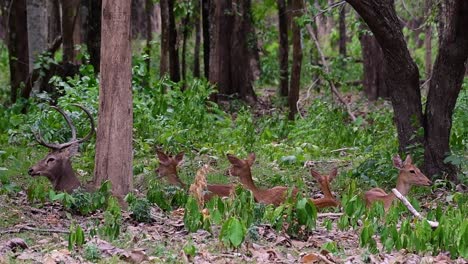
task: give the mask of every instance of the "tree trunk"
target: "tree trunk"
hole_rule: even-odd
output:
[[[422,126],[422,113],[421,98],[419,86],[419,74],[417,66],[411,57],[404,38],[401,25],[394,8],[394,0],[346,0],[359,13],[375,36],[383,51],[384,62],[384,74],[386,77],[386,84],[391,93],[391,97],[397,129],[400,146],[400,151],[403,152],[410,146],[416,143],[422,143],[422,137],[415,132]]]
[[[288,67],[289,62],[288,57],[289,52],[288,37],[288,20],[287,9],[285,0],[277,0],[278,11],[279,23],[279,55],[280,79],[280,83],[279,92],[280,96],[287,97],[288,95],[289,78]]]
[[[161,16],[161,39],[160,62],[160,76],[162,77],[168,73],[169,73],[169,36],[168,32],[169,28],[169,19],[168,0],[161,0],[160,2]]]
[[[32,72],[34,68],[34,63],[40,54],[47,49],[47,43],[48,35],[47,37],[48,26],[46,0],[27,0],[27,16],[28,28],[27,32],[28,36],[29,63],[29,72]],[[39,86],[35,86],[33,89],[37,91]]]
[[[384,68],[382,62],[384,60],[382,51],[375,37],[370,33],[363,33],[360,37],[361,48],[362,52],[363,64],[363,82],[364,92],[369,100],[376,100],[380,97],[385,98],[389,98],[389,91],[385,82],[386,78],[385,79]]]
[[[191,26],[189,24],[190,19],[190,15],[188,13],[184,19],[183,18],[182,25],[182,59],[181,66],[182,76],[182,80],[185,81],[187,80],[186,73],[186,61],[187,45],[187,41],[189,33],[189,30]]]
[[[297,115],[297,102],[299,98],[300,83],[300,79],[302,62],[302,51],[301,34],[301,30],[298,24],[293,20],[297,17],[301,17],[301,11],[303,7],[302,0],[292,0],[292,10],[294,10],[292,16],[292,35],[293,55],[293,59],[291,73],[291,77],[289,93],[288,99],[289,111],[289,119],[293,121],[296,113]]]
[[[206,79],[209,79],[210,65],[210,57],[211,43],[210,45],[211,40],[210,35],[210,17],[211,3],[210,5],[211,0],[201,0],[202,2],[202,14],[203,48],[203,55],[204,71],[204,75]]]
[[[100,70],[100,66],[101,32],[101,18],[102,4],[102,0],[85,0],[85,5],[88,11],[88,15],[85,24],[85,39],[87,48],[90,55],[90,63],[93,67],[97,74]]]
[[[450,180],[457,181],[456,174],[456,169],[453,165],[444,163],[444,159],[450,151],[449,141],[452,122],[452,115],[462,83],[468,56],[468,2],[463,0],[452,1],[446,0],[441,3],[441,29],[439,43],[439,51],[434,64],[426,107],[424,124],[425,126],[425,172],[431,175],[440,174],[443,172],[448,173]]]
[[[256,96],[253,90],[252,84],[253,78],[249,60],[252,54],[251,47],[249,47],[246,32],[251,32],[251,28],[250,0],[223,0],[211,3],[210,16],[211,27],[210,36],[212,37],[210,42],[211,46],[209,63],[210,67],[209,78],[210,82],[217,84],[220,95],[225,96],[229,96],[236,95],[248,102],[252,103],[256,101]]]
[[[107,40],[102,43],[101,52],[102,57],[101,64],[101,74],[99,100],[99,114],[96,144],[95,171],[95,184],[99,185],[105,180],[111,180],[113,193],[118,197],[122,197],[132,189],[132,138],[133,116],[131,80],[132,80],[131,67],[131,34],[130,29],[131,1],[125,0],[102,0],[102,39]]]
[[[26,10],[26,0],[12,0],[11,6],[11,10],[8,17],[9,18],[8,25],[8,39],[7,43],[9,52],[9,59],[10,81],[11,91],[10,98],[12,103],[16,102],[20,86],[22,82],[25,83],[29,73],[28,61],[29,63],[28,46],[27,19]]]
[[[341,10],[340,8],[339,21],[339,53],[342,57],[346,57],[347,55],[347,50],[346,44],[347,40],[346,25],[346,4],[342,6]]]
[[[196,78],[200,78],[200,58],[201,36],[201,32],[200,21],[201,23],[200,17],[201,19],[200,12],[200,0],[196,0],[194,10],[195,10],[193,19],[195,26],[195,42],[194,51],[193,72],[193,77]]]
[[[147,27],[146,22],[147,24],[146,13],[147,15],[146,6],[146,1],[148,0],[131,0],[131,23],[132,39],[141,39],[148,34],[146,32]]]
[[[76,55],[74,51],[74,44],[75,25],[78,15],[78,9],[80,4],[80,0],[61,0],[62,16],[62,29],[63,51],[63,62],[70,62],[75,61]]]
[[[151,65],[151,44],[153,32],[152,20],[152,16],[154,12],[154,8],[153,1],[151,0],[146,0],[145,4],[146,12],[146,24],[147,28],[146,31],[146,55],[148,56],[147,63],[147,72],[150,73]]]
[[[170,79],[175,82],[180,81],[180,74],[179,59],[177,39],[177,34],[175,22],[174,11],[174,6],[175,0],[168,0],[168,20],[169,24],[168,25],[169,55],[169,63]]]
[[[60,5],[59,0],[51,0],[47,2],[47,11],[49,19],[48,20],[48,43],[51,43],[62,34],[61,29],[61,20]]]
[[[427,24],[425,27],[425,37],[424,41],[425,53],[425,67],[426,79],[430,78],[431,74],[432,64],[432,27],[431,23],[427,22]],[[430,0],[426,0],[425,3],[425,13],[427,17],[430,15],[432,6],[432,1]]]

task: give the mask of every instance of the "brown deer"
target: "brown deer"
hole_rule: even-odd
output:
[[[431,181],[412,163],[412,159],[410,155],[408,155],[403,163],[399,155],[396,155],[393,159],[393,163],[395,167],[399,170],[399,174],[397,180],[396,189],[405,197],[408,193],[412,185],[419,186],[431,186]],[[383,190],[379,188],[374,188],[364,193],[366,204],[369,208],[375,201],[383,201],[385,210],[387,212],[396,196],[392,193],[388,194]]]
[[[179,165],[183,159],[184,153],[182,152],[174,156],[170,156],[159,150],[157,150],[157,156],[160,162],[159,167],[155,171],[159,178],[165,178],[170,184],[182,187],[182,188],[186,189],[186,185],[182,182],[178,175],[177,169]],[[224,197],[228,197],[233,189],[233,185],[213,184],[207,186],[207,192],[204,196],[204,200],[206,201],[210,200],[214,196]]]
[[[35,138],[38,143],[50,149],[51,150],[44,159],[41,160],[29,169],[28,174],[33,177],[40,176],[46,176],[53,185],[54,190],[70,192],[77,188],[81,185],[72,167],[71,157],[77,153],[79,144],[90,139],[95,130],[94,121],[89,111],[80,105],[75,105],[83,110],[89,118],[91,125],[91,130],[83,139],[76,139],[76,129],[68,115],[60,108],[53,106],[51,107],[59,112],[65,119],[71,130],[72,137],[68,142],[59,144],[45,142],[45,141],[39,131],[34,133]]]
[[[252,179],[251,168],[256,158],[254,153],[251,153],[246,160],[240,159],[231,154],[227,154],[227,157],[231,165],[229,169],[229,174],[233,176],[239,177],[240,181],[244,187],[252,191],[254,197],[257,202],[267,204],[279,205],[285,201],[289,188],[284,186],[277,186],[270,189],[261,189],[257,188]],[[329,189],[329,181],[336,177],[336,169],[333,175],[333,171],[329,176],[324,176],[315,171],[311,172],[313,176],[319,183],[326,197],[318,199],[312,199],[312,201],[318,208],[322,208],[330,206],[337,206],[339,204],[334,198]],[[295,188],[291,191],[294,198],[299,190]]]

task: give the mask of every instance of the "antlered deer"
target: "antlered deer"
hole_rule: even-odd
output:
[[[91,126],[91,130],[83,139],[76,139],[76,129],[71,119],[62,109],[52,106],[52,108],[59,112],[65,119],[71,130],[72,137],[68,142],[60,144],[50,143],[45,142],[40,132],[34,132],[34,135],[37,142],[51,150],[44,159],[41,160],[29,169],[28,174],[33,177],[40,176],[46,176],[53,185],[54,190],[70,192],[81,186],[80,182],[76,176],[71,163],[71,157],[77,153],[79,144],[88,140],[91,138],[95,130],[94,121],[89,111],[80,105],[75,105],[83,110],[89,118]]]
[[[159,176],[159,178],[164,178],[171,184],[179,186],[186,189],[186,185],[182,182],[178,175],[177,168],[180,163],[183,159],[184,153],[182,152],[173,157],[173,156],[168,155],[161,151],[157,149],[157,156],[160,162],[159,167],[155,171]],[[207,192],[204,196],[204,200],[207,201],[215,196],[224,197],[229,196],[233,188],[233,185],[213,184],[207,184]]]
[[[252,191],[253,194],[256,201],[260,203],[278,205],[285,201],[289,188],[284,186],[277,186],[270,189],[261,189],[257,188],[252,179],[251,168],[256,158],[254,153],[252,153],[244,160],[240,159],[231,154],[227,154],[227,157],[231,164],[229,170],[229,174],[233,176],[239,177],[240,181],[244,187]],[[336,177],[337,172],[336,169],[328,176],[324,176],[317,172],[312,170],[311,173],[314,178],[318,181],[325,197],[318,199],[311,199],[312,202],[319,208],[334,206],[338,206],[339,204],[332,194],[329,188],[329,182]],[[298,189],[294,188],[292,192],[293,197],[297,195]]]
[[[396,188],[404,197],[408,194],[412,185],[421,186],[429,186],[432,182],[412,163],[412,159],[410,155],[408,155],[403,163],[399,155],[396,155],[393,159],[393,163],[395,167],[399,170],[399,174],[397,180]],[[383,201],[385,210],[386,211],[389,209],[393,201],[397,197],[392,193],[388,194],[383,190],[379,188],[373,188],[365,193],[365,200],[368,207],[375,201]]]

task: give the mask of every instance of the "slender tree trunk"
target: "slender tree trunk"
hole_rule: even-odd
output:
[[[129,0],[102,0],[102,39],[107,40],[102,43],[101,52],[101,73],[99,103],[99,114],[96,147],[95,170],[95,184],[99,185],[108,178],[112,184],[113,194],[121,198],[132,189],[132,129],[133,125],[131,77],[131,36],[130,27],[131,5]]]
[[[160,63],[160,76],[162,77],[168,73],[169,73],[169,33],[168,35],[169,27],[169,15],[168,0],[161,0],[160,2],[161,16],[161,40]]]
[[[152,16],[154,12],[154,6],[152,0],[146,0],[145,6],[146,8],[146,17],[147,21],[146,24],[147,28],[146,33],[146,55],[148,56],[147,63],[147,70],[148,74],[150,72],[151,64],[151,44],[153,32],[152,20]]]
[[[132,39],[141,39],[145,36],[147,36],[147,27],[146,22],[148,21],[146,18],[147,14],[146,7],[146,1],[148,0],[131,0],[132,2],[132,6],[131,23]]]
[[[87,48],[90,55],[90,63],[93,67],[97,74],[100,70],[100,66],[101,32],[101,22],[102,0],[85,0],[85,5],[87,9],[88,14],[87,19],[85,23],[85,39]]]
[[[391,93],[391,97],[397,129],[400,146],[400,151],[404,152],[407,148],[415,143],[422,143],[422,137],[416,134],[417,130],[422,127],[422,113],[421,98],[419,86],[419,74],[417,66],[411,57],[404,38],[401,25],[394,8],[394,0],[346,0],[359,13],[375,36],[383,51],[384,61],[384,74],[386,77],[386,84]]]
[[[280,96],[286,97],[288,96],[289,76],[288,68],[289,62],[288,56],[289,52],[288,37],[288,19],[286,1],[284,0],[277,0],[278,11],[279,23],[279,52],[280,82],[280,86],[279,90]]]
[[[29,72],[32,72],[34,68],[34,63],[38,56],[40,54],[47,49],[47,36],[48,26],[46,0],[27,0],[27,13],[28,29],[27,31],[28,35],[29,65]],[[36,86],[32,89],[37,90],[38,86]]]
[[[51,43],[62,34],[61,29],[61,19],[60,4],[59,0],[51,0],[47,2],[47,11],[49,19],[48,20],[48,43]]]
[[[206,79],[209,79],[210,69],[210,57],[211,45],[213,44],[210,44],[211,40],[210,35],[210,19],[214,18],[210,18],[211,2],[211,0],[201,0],[202,2],[202,14],[203,48],[203,55],[204,71],[204,75]]]
[[[347,42],[346,23],[346,4],[341,7],[339,17],[339,52],[342,57],[346,57],[347,55],[347,48],[346,44]]]
[[[174,6],[175,0],[168,0],[168,11],[169,19],[168,17],[169,23],[168,33],[169,45],[169,62],[170,76],[172,81],[176,82],[180,81],[180,74],[179,59],[177,39],[177,34],[175,22],[174,11]]]
[[[70,62],[75,61],[74,42],[74,35],[76,34],[75,29],[75,23],[77,19],[78,15],[78,10],[80,2],[79,0],[61,0],[62,16],[62,28],[63,50],[63,62]]]
[[[432,64],[432,27],[431,23],[430,24],[429,21],[425,27],[425,37],[424,41],[425,53],[425,65],[426,79],[430,78],[431,74]],[[425,3],[425,12],[426,16],[429,16],[431,12],[432,5],[432,1],[430,0],[426,0]]]
[[[200,78],[200,58],[201,36],[201,32],[200,21],[201,23],[200,17],[201,19],[200,12],[201,11],[200,4],[201,0],[196,0],[194,10],[195,8],[194,19],[193,19],[195,26],[195,43],[194,52],[193,73],[193,77],[196,78]]]
[[[295,17],[301,16],[301,12],[303,5],[301,0],[292,0],[292,8],[293,12],[292,21],[292,34],[293,56],[293,60],[292,65],[290,86],[289,93],[288,101],[289,109],[289,119],[293,120],[298,111],[297,106],[297,102],[299,98],[300,83],[300,79],[302,62],[302,51],[301,34],[301,30],[298,24],[294,21]]]
[[[374,36],[370,33],[363,33],[360,37],[361,48],[362,52],[363,64],[363,82],[364,92],[369,100],[376,100],[380,97],[385,98],[389,98],[389,91],[385,82],[386,78],[385,79],[384,68],[382,62],[384,60],[382,51],[377,41]]]
[[[8,41],[7,41],[9,53],[8,52],[9,58],[10,82],[11,90],[10,99],[12,103],[16,102],[21,83],[26,81],[29,73],[28,61],[29,63],[28,46],[27,19],[26,10],[26,0],[12,0],[10,13],[8,17],[9,18],[8,25]]]
[[[189,26],[190,17],[188,13],[184,19],[183,18],[182,25],[182,32],[183,36],[182,41],[182,60],[181,64],[182,76],[182,80],[185,81],[187,80],[186,73],[186,63],[187,43],[187,39],[189,34],[189,30],[191,26]]]
[[[439,43],[439,51],[434,64],[426,107],[424,124],[425,126],[425,172],[431,175],[440,174],[443,172],[448,173],[450,180],[457,181],[456,174],[456,168],[450,164],[444,163],[444,159],[450,151],[449,141],[452,122],[452,114],[460,91],[468,56],[468,2],[463,0],[452,1],[446,0],[441,3],[441,29]]]

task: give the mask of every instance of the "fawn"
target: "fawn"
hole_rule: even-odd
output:
[[[412,163],[412,159],[410,155],[408,155],[403,163],[399,155],[396,155],[393,159],[393,163],[395,167],[399,170],[399,174],[397,180],[396,189],[405,197],[408,193],[412,185],[421,186],[431,186],[431,181]],[[385,210],[387,212],[396,196],[392,192],[388,194],[383,190],[379,188],[374,188],[364,193],[366,204],[369,208],[375,201],[383,201]]]
[[[249,189],[253,194],[256,201],[260,203],[278,205],[284,202],[289,188],[284,186],[277,186],[270,189],[258,189],[252,180],[251,169],[256,157],[254,153],[250,153],[245,160],[240,159],[231,154],[227,154],[227,157],[231,165],[228,171],[230,175],[238,177],[245,188]],[[312,199],[312,201],[318,208],[322,208],[330,206],[338,206],[339,204],[334,198],[329,189],[329,181],[335,178],[337,173],[336,168],[330,175],[324,176],[317,172],[312,170],[311,171],[312,176],[318,181],[325,196],[324,198]],[[292,193],[294,198],[298,192],[298,188],[293,188]]]
[[[178,175],[177,168],[183,159],[184,153],[182,152],[173,157],[164,153],[164,152],[157,150],[157,156],[160,162],[159,167],[155,171],[159,176],[159,178],[166,178],[169,183],[175,185],[179,186],[186,189],[186,185],[182,182]],[[204,200],[206,201],[210,200],[213,196],[225,197],[229,196],[233,189],[233,185],[213,184],[207,186],[207,192],[204,196]]]
[[[94,121],[88,110],[79,105],[75,105],[83,110],[89,118],[91,126],[91,130],[83,139],[76,139],[76,129],[68,115],[60,108],[53,106],[51,107],[59,112],[65,119],[71,130],[72,137],[68,142],[60,144],[49,143],[45,142],[40,132],[34,132],[34,135],[37,142],[42,145],[49,148],[51,151],[46,157],[38,162],[29,169],[28,174],[33,177],[40,176],[46,176],[53,185],[54,190],[61,191],[71,192],[75,189],[81,186],[80,182],[76,176],[71,164],[71,157],[77,153],[78,151],[79,144],[90,139],[95,130]]]

